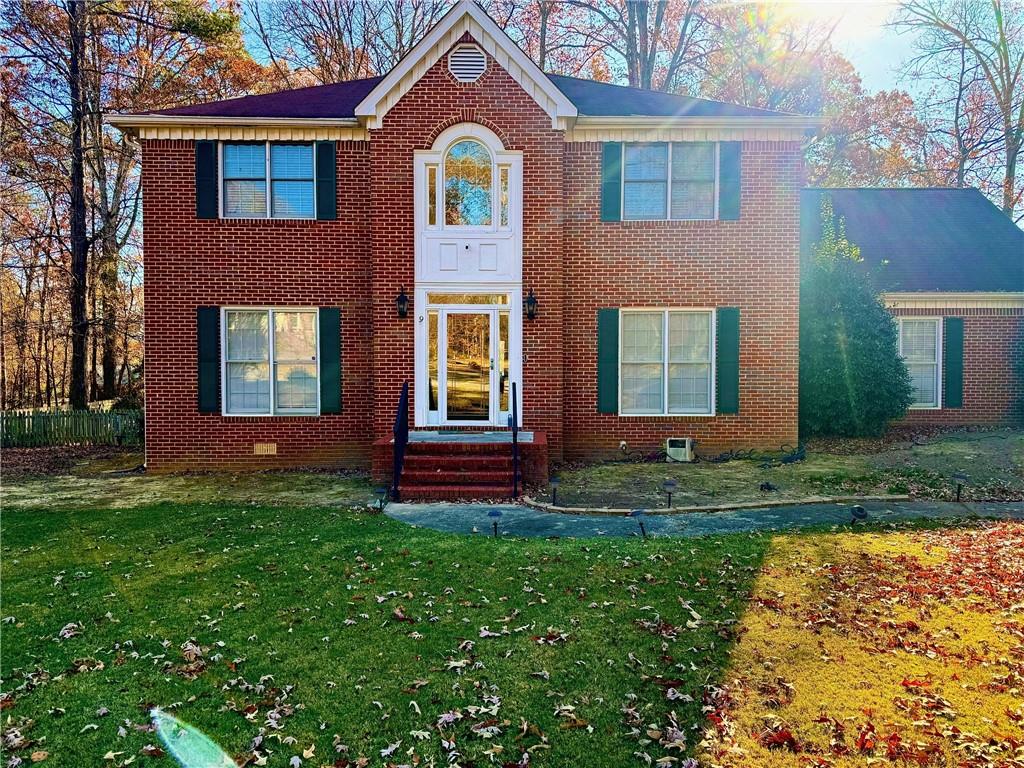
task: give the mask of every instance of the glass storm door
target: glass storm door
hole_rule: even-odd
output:
[[[494,358],[492,351],[492,312],[465,312],[453,311],[447,313],[445,356],[445,409],[447,422],[473,422],[490,423],[492,419],[491,406],[491,383]]]
[[[507,305],[498,307],[436,307],[428,310],[426,347],[427,425],[474,425],[507,426],[510,406],[509,396],[511,376],[510,311]]]

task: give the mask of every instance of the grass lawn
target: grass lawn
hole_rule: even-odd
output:
[[[54,766],[171,765],[147,724],[147,710],[156,704],[209,733],[242,763],[319,766],[460,764],[530,765],[681,765],[694,756],[707,765],[780,766],[910,765],[1015,766],[1024,756],[1024,525],[1008,523],[945,529],[897,528],[849,533],[822,530],[782,536],[744,534],[694,540],[498,541],[412,529],[364,510],[211,503],[163,504],[127,508],[19,508],[4,512],[2,562],[4,753]]]
[[[254,737],[269,766],[285,766],[296,756],[306,765],[413,764],[516,765],[526,752],[535,766],[635,764],[635,754],[680,757],[699,740],[703,686],[723,673],[748,592],[771,540],[753,535],[685,542],[608,540],[596,543],[492,540],[423,532],[363,511],[228,504],[166,504],[125,508],[6,510],[2,523],[4,750],[25,760],[45,752],[45,766],[170,764],[170,758],[149,756],[158,738],[144,726],[154,704],[201,728],[241,760],[252,759]]]
[[[955,486],[950,477],[954,472],[965,472],[971,477],[964,499],[1000,501],[1024,500],[1024,431],[999,430],[988,432],[952,432],[920,440],[811,442],[805,460],[785,465],[762,458],[688,464],[617,462],[564,467],[560,472],[559,505],[587,507],[665,507],[666,501],[661,484],[670,477],[678,481],[672,505],[683,506],[744,502],[798,500],[811,496],[846,496],[858,494],[910,494],[919,498],[950,500],[955,497]],[[777,491],[761,492],[761,483],[770,483]],[[547,490],[537,495],[540,500],[551,500]]]

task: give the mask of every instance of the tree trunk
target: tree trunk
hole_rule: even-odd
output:
[[[71,261],[70,297],[71,313],[71,365],[70,404],[73,409],[85,409],[87,405],[86,379],[87,331],[86,305],[87,293],[87,245],[85,212],[82,81],[82,64],[84,60],[86,0],[65,0],[69,19],[70,54],[69,65],[69,84],[71,107],[70,211],[70,239]]]

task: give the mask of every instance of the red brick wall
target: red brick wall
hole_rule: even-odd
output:
[[[194,142],[179,140],[143,141],[146,373],[146,466],[154,471],[368,463],[371,440],[370,320],[369,217],[364,201],[370,154],[368,142],[338,142],[338,221],[197,220],[195,215]],[[343,375],[343,414],[317,417],[224,417],[197,411],[196,307],[206,305],[334,306],[341,307]],[[277,442],[277,457],[253,457],[253,442]]]
[[[661,449],[667,436],[693,436],[699,440],[699,452],[745,446],[773,447],[797,443],[798,349],[799,192],[802,182],[802,154],[798,143],[744,142],[742,154],[741,217],[739,221],[681,222],[600,222],[601,143],[569,144],[566,149],[566,209],[571,212],[565,228],[566,321],[565,351],[573,366],[566,370],[565,456],[584,457],[616,452],[621,439],[634,448]],[[735,306],[740,308],[740,413],[707,417],[621,417],[596,412],[596,318],[599,307],[710,307]]]
[[[458,83],[447,70],[446,57],[442,57],[385,116],[382,128],[371,132],[372,274],[374,337],[373,341],[374,383],[378,399],[373,428],[378,437],[389,435],[402,381],[414,381],[414,323],[418,317],[415,306],[406,319],[398,318],[393,300],[403,285],[411,298],[414,279],[413,151],[430,148],[439,133],[460,121],[484,124],[501,137],[506,149],[523,151],[523,286],[535,288],[541,308],[535,321],[523,320],[523,414],[525,427],[546,432],[553,456],[560,455],[562,444],[562,320],[563,264],[562,252],[563,158],[565,144],[562,134],[551,128],[551,119],[506,71],[489,58],[487,71],[475,84]]]
[[[962,408],[944,408],[936,410],[910,410],[903,421],[909,424],[932,425],[997,425],[1010,423],[1013,418],[1013,409],[1020,392],[1020,383],[1016,380],[1012,366],[1015,354],[1021,354],[1021,333],[1024,326],[1024,309],[914,309],[892,309],[894,316],[962,317],[964,321],[964,394]]]

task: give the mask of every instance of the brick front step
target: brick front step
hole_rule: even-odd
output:
[[[511,484],[507,485],[410,485],[403,484],[400,488],[402,501],[456,501],[479,500],[508,500],[511,495]]]
[[[406,454],[404,465],[406,471],[432,471],[436,470],[449,471],[456,468],[460,470],[470,472],[505,471],[511,475],[512,463],[512,455],[463,455],[455,456],[448,454],[414,454]]]
[[[493,455],[510,456],[512,448],[510,442],[492,443],[424,441],[413,441],[408,443],[406,450],[406,455]],[[519,446],[522,450],[523,443]]]
[[[472,468],[467,468],[459,464],[445,469],[427,470],[412,469],[407,467],[403,470],[402,479],[403,486],[415,486],[438,485],[450,486],[459,485],[512,485],[512,476],[511,467],[507,470],[480,470]]]

